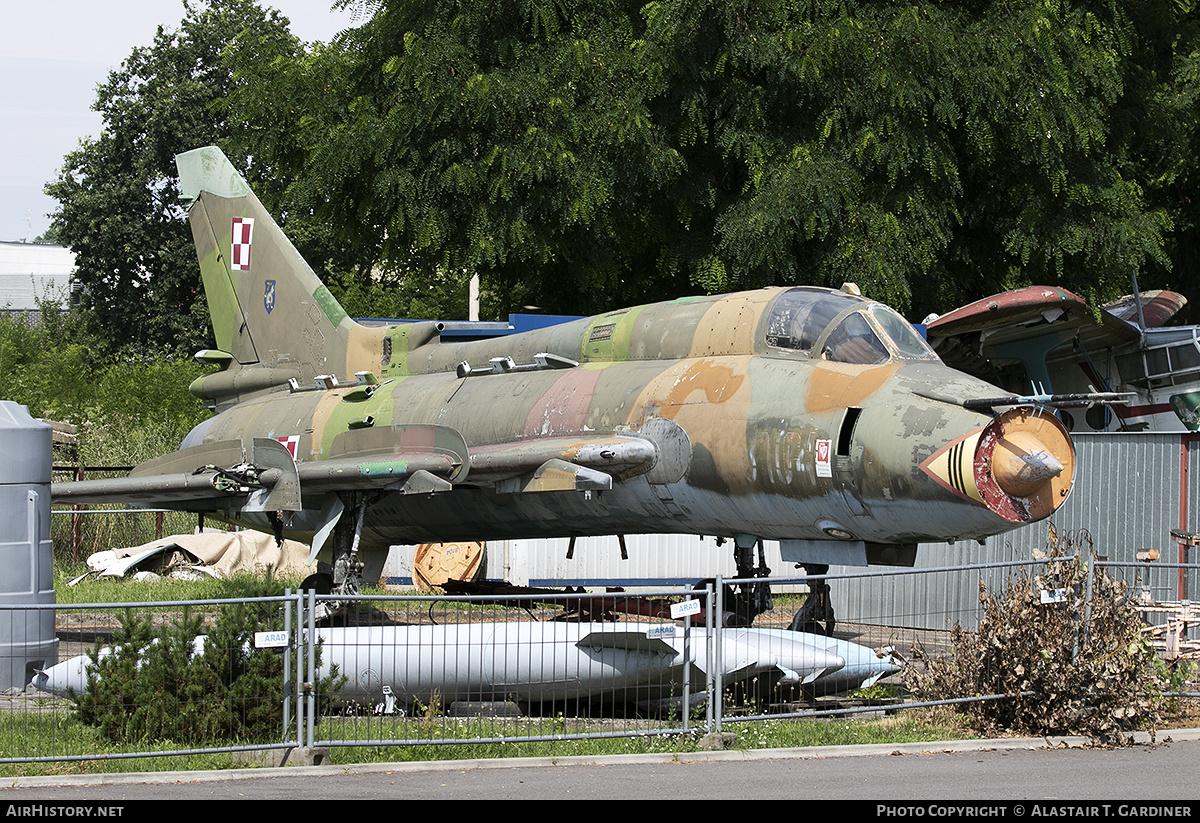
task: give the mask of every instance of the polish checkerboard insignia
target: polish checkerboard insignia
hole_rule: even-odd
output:
[[[235,217],[232,219],[230,265],[231,269],[237,271],[249,271],[254,218]]]
[[[299,435],[290,435],[292,436],[279,437],[275,438],[286,447],[294,460],[296,458],[297,450],[300,437]]]

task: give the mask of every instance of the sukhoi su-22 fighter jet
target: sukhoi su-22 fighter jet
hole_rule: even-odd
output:
[[[442,343],[436,321],[369,327],[348,318],[218,148],[208,147],[177,157],[217,346],[196,355],[223,368],[194,382],[190,390],[217,413],[190,432],[179,450],[140,465],[126,478],[55,484],[52,493],[60,503],[122,501],[204,513],[246,526],[331,548],[337,591],[354,590],[365,554],[408,543],[647,533],[686,533],[730,538],[741,578],[763,575],[759,540],[779,540],[783,557],[819,572],[826,564],[912,564],[918,542],[980,539],[1049,516],[1064,501],[1073,481],[1074,453],[1069,436],[1043,398],[1019,398],[945,366],[908,322],[887,306],[858,296],[856,288],[770,288],[637,306],[503,338]],[[763,586],[747,584],[736,593],[738,613],[746,623],[765,607]]]

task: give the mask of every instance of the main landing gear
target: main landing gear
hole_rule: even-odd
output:
[[[755,617],[773,609],[773,604],[769,584],[762,582],[740,582],[736,586],[724,585],[723,598],[724,617],[720,622],[727,627],[750,627]],[[766,565],[762,540],[751,535],[736,535],[735,540],[736,577],[744,580],[769,577],[771,570]],[[712,579],[705,579],[696,584],[695,589],[701,589],[716,582]],[[722,545],[726,539],[717,537],[717,545]],[[757,546],[757,565],[754,551]]]
[[[358,552],[365,513],[368,503],[367,495],[360,495],[350,492],[343,492],[338,495],[342,508],[333,528],[333,562],[332,573],[323,570],[309,576],[300,586],[305,590],[314,590],[319,594],[354,596],[361,592],[364,566]],[[338,600],[319,602],[316,611],[316,619],[328,619],[345,609],[346,602]]]
[[[736,578],[747,582],[724,586],[724,625],[731,627],[750,627],[756,617],[773,609],[773,602],[769,586],[765,580],[755,582],[755,578],[768,578],[771,572],[766,563],[762,540],[750,535],[736,535],[735,543]],[[810,593],[790,624],[793,631],[832,636],[836,623],[829,584],[823,579],[809,580]],[[828,574],[829,566],[812,564],[805,567],[809,574],[820,576]],[[696,584],[698,589],[716,581],[710,579]],[[723,539],[718,538],[718,545],[724,543]]]

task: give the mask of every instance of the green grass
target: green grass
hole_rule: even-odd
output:
[[[913,710],[882,718],[849,718],[834,720],[762,720],[735,723],[725,722],[721,731],[736,735],[735,749],[745,750],[933,741],[968,738],[972,736],[950,711]],[[704,729],[685,734],[639,734],[626,737],[552,741],[522,741],[517,734],[501,743],[395,746],[332,747],[334,762],[392,762],[523,757],[561,757],[579,755],[611,755],[645,753],[686,753],[700,750]],[[462,723],[461,732],[473,730],[481,736],[495,734],[495,730],[479,727],[480,721],[473,720]],[[529,729],[530,734],[548,734],[555,730],[550,722],[540,727]],[[430,735],[431,739],[447,727],[440,725]],[[568,733],[567,722],[561,723],[558,731]],[[342,739],[351,735],[335,735]]]
[[[685,753],[700,750],[702,731],[689,734],[652,735],[644,734],[629,737],[554,741],[522,741],[516,735],[502,743],[475,744],[471,743],[394,746],[376,745],[331,747],[332,764],[465,760],[498,758],[591,756],[648,753]],[[726,724],[723,731],[736,734],[735,748],[740,750],[931,741],[971,737],[956,721],[952,713],[915,710],[880,719],[800,720],[776,720]],[[90,727],[82,725],[68,709],[50,713],[5,712],[0,717],[0,757],[77,755],[85,753],[101,757],[151,748],[147,746],[116,747],[101,740]],[[236,767],[232,754],[217,754],[35,763],[0,764],[0,777],[166,771],[220,770]],[[332,726],[338,726],[336,739],[351,739],[365,728],[326,717],[317,730],[334,738]],[[440,732],[456,728],[463,733],[483,733],[478,720],[449,725],[435,723]],[[373,720],[374,727],[366,729],[369,737],[379,734],[379,720]],[[154,748],[171,749],[169,740],[156,744]],[[546,733],[546,727],[531,727],[531,733]]]
[[[128,579],[109,579],[89,578],[72,587],[68,582],[88,570],[84,564],[55,563],[54,570],[54,586],[56,593],[56,602],[60,605],[103,603],[172,601],[234,598],[244,596],[251,579],[238,577],[228,580],[212,579],[193,581],[166,579],[139,582]],[[302,578],[281,578],[276,581],[279,595],[287,588],[298,589]]]

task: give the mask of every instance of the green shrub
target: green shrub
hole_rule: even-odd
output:
[[[285,674],[283,649],[254,649],[254,632],[283,629],[280,602],[259,600],[244,603],[224,604],[210,626],[200,613],[186,609],[173,625],[154,625],[151,616],[126,612],[105,657],[100,656],[102,643],[98,642],[91,658],[96,662],[88,671],[86,692],[76,698],[80,721],[96,727],[103,738],[116,742],[165,742],[190,746],[222,742],[251,743],[281,741]],[[319,700],[326,704],[334,698],[343,681],[335,670],[318,685]],[[269,581],[246,582],[246,588],[263,590],[273,586]],[[198,635],[206,635],[202,652],[196,653],[193,644]],[[318,645],[316,665],[320,664],[320,649]]]

